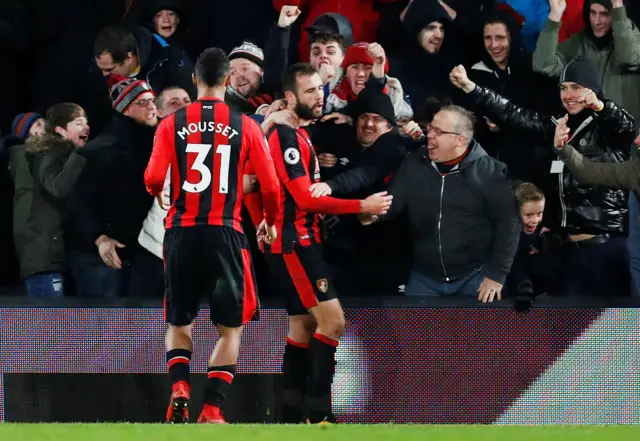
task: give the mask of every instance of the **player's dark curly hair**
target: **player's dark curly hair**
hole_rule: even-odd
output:
[[[282,76],[282,92],[290,91],[296,93],[297,89],[297,79],[300,77],[308,76],[316,74],[317,72],[311,64],[307,63],[297,63],[288,67],[284,72]]]
[[[209,87],[223,86],[230,72],[230,60],[224,51],[219,48],[207,48],[199,56],[196,62],[195,69],[195,75],[198,82]]]

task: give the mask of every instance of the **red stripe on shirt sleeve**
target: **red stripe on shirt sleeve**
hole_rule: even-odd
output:
[[[360,200],[353,200],[339,199],[328,196],[324,196],[317,198],[312,197],[309,190],[311,183],[308,176],[302,176],[286,183],[285,185],[297,204],[301,211],[331,214],[357,214],[361,212],[361,205]]]

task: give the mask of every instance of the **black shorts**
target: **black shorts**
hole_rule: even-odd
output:
[[[165,283],[165,318],[168,323],[175,326],[185,326],[193,322],[199,311],[200,303],[204,295],[208,298],[210,307],[210,316],[213,323],[228,327],[239,327],[252,319],[257,313],[259,308],[254,271],[252,265],[246,236],[228,227],[214,226],[193,226],[195,227],[172,228],[166,231],[164,239]],[[220,279],[223,283],[216,290],[216,284]]]
[[[321,302],[337,298],[337,294],[330,276],[330,269],[324,259],[322,246],[317,244],[306,247],[296,244],[291,252],[279,254],[271,254],[267,247],[265,253],[272,287],[278,293],[284,296],[288,315],[298,315],[307,314],[309,309],[316,306]]]

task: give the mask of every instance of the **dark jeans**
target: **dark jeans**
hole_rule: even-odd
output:
[[[135,252],[134,256],[131,263],[131,273],[128,296],[139,298],[163,298],[165,289],[164,280],[164,261],[144,248],[139,246]]]
[[[109,268],[102,260],[96,248],[95,253],[90,253],[74,250],[70,250],[68,254],[68,263],[76,288],[76,293],[78,297],[124,297],[127,292],[131,266],[129,261],[122,261],[122,268],[118,270]]]
[[[627,245],[630,261],[630,271],[633,284],[633,295],[637,296],[640,295],[640,212],[640,205],[634,193],[630,193],[629,200],[629,232],[627,241]]]
[[[472,271],[467,275],[461,278],[451,282],[446,282],[431,278],[416,269],[412,270],[410,276],[408,284],[405,291],[405,295],[410,296],[426,296],[430,297],[451,296],[464,296],[469,297],[473,296],[477,297],[479,288],[487,273],[483,266]]]
[[[563,247],[566,273],[563,294],[574,296],[590,296],[609,297],[626,296],[630,295],[631,280],[629,266],[629,253],[627,247],[627,239],[623,237],[613,237],[604,243],[593,245],[567,244]]]
[[[44,274],[38,274],[30,277],[24,280],[26,290],[29,297],[59,297],[64,295],[64,279],[62,273],[48,273]]]

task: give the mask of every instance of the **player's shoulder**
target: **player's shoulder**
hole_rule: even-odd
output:
[[[263,135],[262,130],[258,122],[249,116],[238,111],[230,107],[230,112],[236,112],[241,114],[241,118],[243,129],[248,133],[258,134]]]
[[[181,109],[176,112],[161,119],[160,120],[157,126],[157,132],[159,132],[163,129],[168,129],[175,126],[175,121],[176,113],[183,111],[185,109]]]
[[[192,103],[185,107],[179,109],[173,113],[161,119],[158,125],[158,130],[164,128],[175,127],[177,121],[183,121],[182,124],[186,124],[187,114],[187,109],[192,106],[200,104],[197,101]]]
[[[293,142],[298,140],[298,130],[290,126],[282,124],[274,124],[269,130],[267,138],[271,139],[276,136],[281,142]]]

